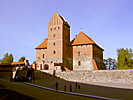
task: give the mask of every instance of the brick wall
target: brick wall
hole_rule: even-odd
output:
[[[37,63],[41,63],[43,60],[47,59],[47,49],[37,49],[36,52],[36,61]],[[43,59],[43,55],[44,53],[44,57]]]
[[[93,58],[94,60],[95,58],[96,64],[99,70],[101,69],[105,69],[105,67],[103,63],[103,50],[98,47],[95,45],[93,45]]]
[[[93,51],[92,53],[93,49],[93,46],[91,45],[80,45],[76,46],[73,46],[73,70],[93,70],[93,68],[94,70],[92,61]],[[80,55],[79,53],[80,51]]]

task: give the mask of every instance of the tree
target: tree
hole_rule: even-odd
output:
[[[106,69],[117,69],[116,66],[116,60],[111,58],[107,58],[109,59],[103,59],[103,61],[106,67]]]
[[[118,55],[117,60],[118,60],[117,64],[117,68],[120,69],[133,69],[133,56],[132,49],[128,49],[120,48],[122,49],[117,49],[117,57]]]
[[[36,60],[35,62],[34,60],[32,64],[36,64]]]
[[[20,62],[24,62],[25,58],[24,56],[20,58],[19,61]]]
[[[11,54],[6,53],[5,55],[4,53],[4,58],[0,60],[1,63],[9,63],[13,62],[13,55]]]

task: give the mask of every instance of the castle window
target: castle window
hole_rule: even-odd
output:
[[[52,60],[51,63],[53,63]]]
[[[43,58],[45,58],[45,54],[43,54]]]
[[[56,28],[53,29],[56,30]]]
[[[78,56],[81,56],[81,52],[78,52]]]
[[[56,51],[53,51],[53,54],[56,54]]]
[[[81,64],[80,60],[79,62],[78,60],[78,66],[82,65]]]
[[[60,27],[57,28],[60,29]]]
[[[53,38],[56,38],[56,35],[54,33]]]
[[[55,43],[52,44],[55,46]]]
[[[52,28],[51,29],[52,31]]]

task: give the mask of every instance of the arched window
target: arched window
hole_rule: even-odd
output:
[[[43,58],[45,58],[45,54],[43,54]]]
[[[54,33],[53,38],[56,38],[56,35]]]
[[[81,52],[78,52],[78,56],[82,55],[81,54]]]
[[[49,69],[49,65],[47,64],[44,65],[44,70],[48,70]]]
[[[81,61],[78,61],[78,66],[82,65],[81,64]]]

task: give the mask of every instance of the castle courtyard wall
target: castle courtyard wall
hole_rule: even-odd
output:
[[[133,70],[87,70],[89,71],[83,70],[85,71],[81,70],[83,71],[67,71],[56,73],[56,76],[66,80],[71,81],[84,82],[82,81],[89,82],[103,82],[110,83],[108,82],[115,83],[124,83],[133,84]]]

